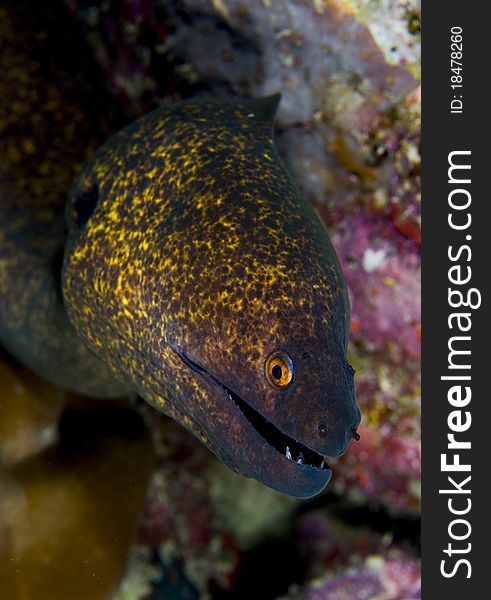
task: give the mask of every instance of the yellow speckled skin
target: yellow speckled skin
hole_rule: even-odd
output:
[[[221,103],[207,101],[185,102],[148,114],[109,139],[87,163],[72,188],[67,206],[68,237],[63,270],[63,293],[69,316],[83,340],[119,377],[160,410],[181,422],[231,467],[285,493],[305,497],[318,493],[329,480],[330,472],[289,461],[262,438],[226,394],[225,385],[288,436],[327,456],[343,453],[359,421],[351,368],[345,359],[349,327],[349,303],[342,273],[326,232],[314,210],[304,200],[277,155],[272,138],[272,122],[279,97],[256,100]],[[291,356],[295,368],[292,384],[280,391],[265,378],[265,360],[275,350],[283,350]],[[86,224],[77,224],[77,216],[87,198],[97,198],[96,208]],[[183,356],[202,368],[201,372],[189,367]]]

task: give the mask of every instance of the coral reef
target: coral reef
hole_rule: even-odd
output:
[[[123,582],[118,599],[142,598],[156,591],[161,583],[170,579],[186,583],[197,598],[226,597],[227,593],[240,593],[242,598],[257,592],[257,582],[263,573],[268,577],[268,586],[263,586],[264,597],[275,597],[286,592],[290,584],[306,593],[306,582],[325,578],[342,583],[349,578],[351,589],[362,589],[365,581],[375,581],[383,589],[391,589],[390,578],[398,569],[411,571],[406,583],[401,580],[399,590],[416,593],[418,581],[418,520],[414,517],[394,518],[376,508],[356,508],[346,499],[341,503],[332,493],[311,502],[292,499],[263,486],[256,481],[236,475],[216,459],[196,440],[170,419],[157,417],[148,407],[142,407],[148,427],[153,433],[158,463],[149,491],[140,527],[136,555]],[[371,572],[382,564],[378,572]]]
[[[377,600],[402,600],[417,599],[421,597],[420,567],[418,560],[395,553],[384,557],[376,555],[366,558],[361,565],[342,569],[335,573],[316,580],[301,589],[295,589],[286,597],[281,600],[336,600],[365,600],[369,598],[377,598]]]

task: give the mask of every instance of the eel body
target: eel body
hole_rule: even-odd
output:
[[[64,207],[70,183],[85,160],[103,141],[104,124],[93,98],[101,99],[86,82],[90,67],[78,53],[74,40],[64,35],[62,25],[58,23],[57,11],[44,3],[9,0],[0,3],[0,343],[34,371],[61,386],[93,396],[120,396],[125,390],[77,336],[66,315],[60,288],[60,275],[64,241]],[[51,38],[49,30],[60,30],[58,43]]]
[[[110,396],[130,389],[189,429],[231,468],[284,493],[305,498],[322,491],[332,473],[324,457],[341,455],[355,434],[361,416],[356,404],[352,369],[346,359],[349,325],[349,304],[342,272],[324,226],[303,197],[277,155],[271,134],[279,97],[228,102],[186,101],[149,113],[113,136],[91,156],[73,183],[66,204],[66,240],[60,227],[61,194],[46,194],[46,207],[32,201],[28,186],[21,195],[14,184],[1,184],[0,240],[0,339],[17,357],[60,384],[87,393]],[[23,304],[57,318],[32,321]],[[55,258],[63,254],[61,277]]]

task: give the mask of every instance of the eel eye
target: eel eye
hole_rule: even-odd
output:
[[[294,371],[293,361],[287,353],[283,351],[278,351],[269,356],[266,362],[265,371],[267,379],[274,387],[282,389],[288,386],[292,382]]]

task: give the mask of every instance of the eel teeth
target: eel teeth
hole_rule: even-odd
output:
[[[190,359],[181,352],[177,352],[181,359],[189,368],[210,380],[211,379],[223,389],[230,400],[263,440],[289,460],[301,465],[305,465],[316,468],[321,470],[329,468],[324,459],[320,454],[285,434],[272,423],[264,417],[250,405],[205,369]],[[320,458],[320,467],[313,466],[319,463]]]

